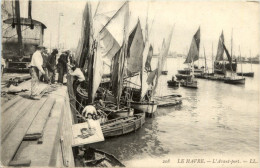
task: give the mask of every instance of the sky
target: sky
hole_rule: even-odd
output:
[[[240,1],[214,1],[210,2],[206,1],[130,1],[130,30],[133,28],[139,18],[144,29],[147,12],[148,14],[149,26],[151,29],[150,40],[154,47],[156,53],[161,46],[163,39],[174,25],[174,29],[171,42],[170,51],[182,54],[187,54],[189,48],[193,37],[199,27],[201,32],[200,53],[202,56],[204,48],[206,55],[212,56],[212,44],[213,46],[213,54],[216,55],[219,36],[223,29],[226,45],[230,51],[231,45],[231,35],[233,29],[233,54],[238,55],[240,46],[241,56],[249,57],[250,49],[253,56],[260,53],[260,3]],[[44,36],[44,45],[48,47],[50,46],[54,47],[57,45],[58,35],[59,13],[63,14],[60,18],[60,42],[65,44],[65,48],[76,48],[81,34],[82,14],[86,1],[38,1],[32,1],[32,18],[42,22],[47,26]],[[21,16],[27,17],[27,6],[28,0],[21,1]],[[92,12],[94,12],[97,5],[97,1],[91,1],[92,7]],[[116,4],[124,2],[117,1]],[[110,3],[116,3],[112,1]]]

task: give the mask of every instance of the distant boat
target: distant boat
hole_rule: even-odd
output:
[[[177,74],[176,76],[178,80],[183,80],[185,81],[181,81],[181,86],[188,87],[197,88],[197,82],[194,78],[195,72],[195,67],[194,62],[198,60],[199,58],[200,39],[200,26],[197,31],[194,35],[192,39],[191,45],[186,59],[184,63],[187,64],[192,64],[190,70],[185,69],[184,71],[180,71],[178,72],[185,73],[189,73],[187,74]],[[199,72],[201,72],[197,67],[197,72],[201,73]]]
[[[254,72],[237,72],[237,75],[240,76],[254,77]]]
[[[237,68],[237,61],[231,60],[233,61],[227,60],[229,61],[224,60],[224,55],[223,57],[224,51],[223,45],[224,41],[224,39],[223,30],[219,38],[217,53],[216,58],[214,64],[214,73],[217,74],[225,75],[226,73],[226,71],[231,71],[231,70],[235,72],[236,72]],[[232,59],[231,56],[230,58]]]
[[[224,79],[224,83],[235,84],[245,84],[245,78],[241,77],[227,77]]]
[[[254,77],[254,72],[252,70],[252,62],[251,53],[251,49],[250,52],[250,60],[251,68],[251,72],[238,72],[237,75],[240,76]],[[242,62],[241,65],[242,67]]]
[[[197,83],[197,81],[192,79],[194,77],[190,76],[188,77],[186,78],[188,79],[180,81],[180,86],[184,87],[197,89],[198,88]]]
[[[231,68],[231,77],[225,77],[224,79],[224,83],[235,84],[245,84],[245,79],[246,78],[242,77],[237,76],[235,72],[233,72],[232,66]],[[230,65],[232,61],[232,57],[229,53],[225,45],[224,40],[221,42],[224,50],[228,58]],[[231,50],[232,48],[232,41],[231,43]],[[242,68],[242,63],[241,65],[241,70]],[[223,31],[222,34],[223,36]],[[239,48],[240,50],[240,47]]]

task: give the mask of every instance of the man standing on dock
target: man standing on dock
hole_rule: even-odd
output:
[[[38,88],[39,82],[39,70],[44,76],[45,72],[42,67],[43,63],[43,59],[41,53],[43,51],[44,47],[42,46],[37,46],[37,48],[32,57],[30,65],[31,75],[32,76],[31,83],[31,98],[36,100],[40,99],[39,94]]]
[[[53,84],[55,83],[56,69],[56,57],[58,53],[58,50],[57,49],[53,49],[52,53],[51,54],[48,58],[47,64],[47,68],[49,73],[50,82]]]
[[[47,50],[44,46],[42,53],[41,52],[43,60],[43,65],[42,66],[45,73],[46,74],[42,74],[41,78],[40,76],[40,81],[47,83],[49,83],[48,70],[47,69],[48,55]]]
[[[64,84],[63,83],[63,78],[65,73],[66,75],[67,71],[68,56],[69,52],[67,51],[66,51],[62,53],[59,58],[58,61],[57,70],[58,68],[58,83]]]

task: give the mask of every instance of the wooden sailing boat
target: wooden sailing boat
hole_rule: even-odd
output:
[[[240,77],[235,74],[237,73],[233,71],[232,66],[230,67],[231,69],[231,77],[225,77],[224,81],[225,83],[234,84],[245,84],[245,79],[244,77]],[[226,54],[228,58],[228,60],[231,66],[232,62],[232,55],[231,57],[224,43],[223,41],[222,43],[223,47]],[[231,44],[231,49],[232,47],[232,42]]]
[[[216,59],[214,63],[214,73],[217,74],[224,75],[226,74],[226,70],[231,71],[232,68],[232,71],[236,72],[237,66],[237,62],[234,62],[232,59],[231,64],[228,60],[228,62],[225,61],[223,56],[224,50],[223,46],[224,40],[224,39],[223,30],[222,32],[219,39],[218,46],[217,54]]]
[[[124,117],[133,115],[133,109],[132,109],[121,104],[121,99],[123,80],[125,59],[126,53],[126,47],[127,43],[126,38],[128,24],[129,12],[129,7],[128,2],[120,3],[121,7],[115,11],[117,12],[109,12],[105,4],[107,2],[103,2],[98,4],[95,14],[93,18],[93,27],[88,28],[94,31],[88,35],[91,37],[86,42],[88,49],[90,53],[86,53],[86,50],[83,42],[83,47],[78,47],[82,53],[79,60],[82,60],[82,57],[88,56],[86,61],[80,61],[79,64],[81,68],[87,67],[87,76],[88,84],[87,89],[83,88],[87,86],[79,86],[77,90],[80,96],[84,101],[87,100],[87,104],[94,103],[97,99],[97,93],[102,95],[104,95],[100,97],[105,97],[110,92],[108,91],[105,93],[101,93],[100,90],[103,91],[103,89],[99,89],[100,84],[104,73],[104,65],[109,64],[113,62],[111,83],[112,87],[112,92],[115,98],[115,103],[111,102],[106,103],[106,99],[103,99],[104,104],[102,106],[98,105],[98,107],[107,113],[114,117]],[[87,26],[87,22],[85,20],[83,25]],[[85,28],[83,32],[86,32],[86,28]],[[90,23],[92,20],[89,20]]]
[[[254,72],[252,70],[252,62],[251,53],[251,49],[250,51],[250,60],[251,68],[251,72],[244,72],[240,71],[242,72],[237,72],[237,75],[240,76],[254,77]],[[240,63],[242,64],[242,62]],[[240,55],[241,57],[241,54]],[[242,66],[243,65],[241,65],[241,66]]]
[[[197,82],[194,78],[194,62],[198,60],[199,58],[200,39],[200,38],[200,26],[199,28],[195,34],[194,34],[189,51],[188,55],[184,63],[186,63],[191,64],[192,68],[191,66],[192,71],[189,73],[192,73],[187,75],[177,74],[176,76],[178,80],[182,79],[180,78],[185,79],[185,80],[181,82],[181,86],[186,87],[193,88],[197,88]]]
[[[149,44],[149,39],[148,24],[146,19],[145,39],[145,43],[143,43],[143,37],[141,29],[140,21],[138,19],[138,22],[136,26],[132,32],[129,37],[129,40],[131,40],[131,46],[129,46],[130,50],[128,62],[128,68],[131,69],[131,67],[133,67],[132,69],[138,70],[140,72],[140,76],[141,84],[140,89],[135,90],[131,90],[131,94],[133,95],[130,102],[132,108],[136,110],[150,114],[153,114],[157,109],[157,103],[153,101],[152,100],[152,96],[151,91],[146,80],[149,75],[154,74],[154,72],[151,72],[148,76],[148,74],[151,69],[151,60],[153,52],[153,48]],[[131,59],[132,56],[135,59]],[[139,60],[140,58],[140,61],[136,61]],[[139,54],[134,54],[137,53]]]

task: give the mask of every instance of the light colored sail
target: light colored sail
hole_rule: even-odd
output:
[[[153,90],[153,94],[157,93],[156,92],[156,89],[158,85],[159,80],[161,73],[163,64],[164,66],[166,59],[166,58],[168,54],[169,49],[171,42],[173,30],[173,28],[172,28],[169,33],[165,42],[165,44],[164,46],[164,42],[163,42],[160,54],[158,58],[158,63],[157,76],[155,84]]]
[[[125,26],[125,20],[128,20],[127,15],[129,9],[128,7],[128,3],[125,3],[119,10],[115,11],[105,12],[103,10],[106,8],[102,8],[101,4],[99,5],[94,18],[94,39],[96,40],[95,53],[93,64],[93,89],[92,96],[93,98],[101,82],[103,74],[104,74],[104,65],[106,61],[109,61],[105,64],[110,64],[112,59],[120,49],[120,46],[118,41],[116,40],[120,40],[114,37],[114,32],[110,32],[111,28],[115,26],[119,26],[118,27],[117,29],[124,30]],[[114,15],[110,16],[111,13],[114,13]],[[119,25],[118,24],[118,23],[124,23]],[[100,12],[102,11],[105,13]],[[102,4],[104,3],[103,1]]]

